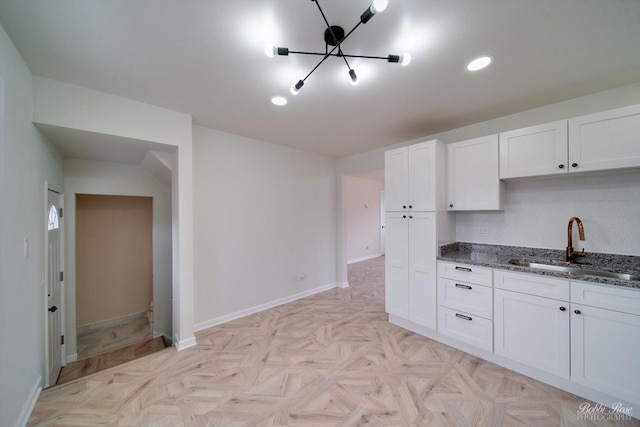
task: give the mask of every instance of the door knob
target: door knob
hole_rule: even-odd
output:
[[[58,307],[54,305],[55,306],[50,307],[48,310],[48,311],[53,313],[54,312],[58,310]]]

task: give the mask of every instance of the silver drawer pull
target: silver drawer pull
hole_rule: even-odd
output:
[[[471,272],[473,271],[471,270],[473,269],[464,267],[456,266],[455,269],[460,271]]]
[[[472,287],[468,285],[460,284],[456,283],[455,286],[455,287],[463,289],[470,290],[472,289]]]
[[[461,319],[471,321],[472,319],[472,317],[464,315],[457,313],[456,312],[456,317],[461,318]]]

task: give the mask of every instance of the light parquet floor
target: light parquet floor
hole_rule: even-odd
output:
[[[28,425],[93,426],[408,426],[601,426],[640,425],[637,420],[621,422],[578,420],[576,413],[582,399],[388,323],[384,308],[384,260],[379,258],[351,265],[349,271],[349,289],[335,289],[208,329],[197,334],[198,346],[179,352],[170,348],[126,364],[42,392]]]
[[[162,336],[144,340],[115,349],[92,355],[84,359],[72,362],[63,367],[58,378],[56,385],[64,384],[76,379],[143,357],[161,350],[166,347]]]

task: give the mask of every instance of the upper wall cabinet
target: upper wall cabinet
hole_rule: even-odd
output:
[[[568,170],[567,159],[567,120],[550,123],[506,132],[499,133],[500,178],[502,179],[563,173]]]
[[[632,106],[583,116],[566,120],[500,133],[500,179],[581,172],[611,170],[640,167],[640,105]]]
[[[435,166],[439,163],[444,163],[444,150],[441,142],[433,140],[385,152],[385,177],[386,197],[385,210],[390,211],[436,211],[439,207],[439,194],[444,191],[438,188],[443,185],[445,179],[438,179],[438,173],[444,177],[442,169]]]
[[[588,171],[640,167],[640,105],[632,106],[578,117],[569,120],[569,162],[571,166],[570,171]]]
[[[498,152],[498,134],[459,142],[447,145],[448,167],[447,173],[448,209],[453,211],[476,210],[502,210],[502,197],[503,183],[500,182]]]

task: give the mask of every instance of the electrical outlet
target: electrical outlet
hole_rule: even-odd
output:
[[[477,227],[476,230],[476,234],[479,235],[489,235],[490,233],[490,228],[488,227]]]

